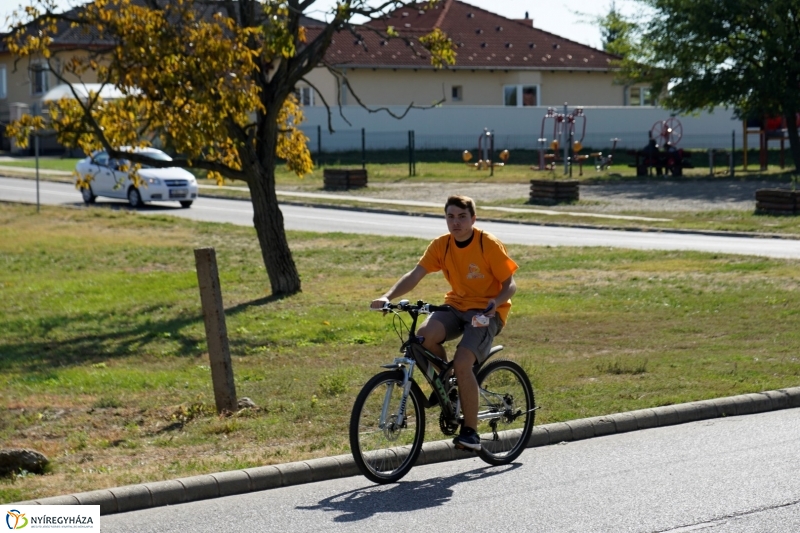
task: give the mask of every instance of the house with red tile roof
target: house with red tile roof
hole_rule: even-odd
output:
[[[622,85],[615,81],[614,56],[605,52],[536,28],[526,12],[523,19],[509,19],[459,0],[441,0],[430,9],[426,1],[411,7],[398,9],[382,20],[373,21],[351,33],[338,33],[326,56],[326,63],[340,71],[347,83],[336,79],[321,68],[309,75],[309,85],[300,89],[306,105],[323,105],[315,92],[330,104],[356,105],[358,100],[367,105],[423,105],[437,103],[447,106],[556,106],[564,103],[585,106],[653,105],[646,87]],[[455,46],[457,64],[440,69],[434,68],[419,38],[438,28],[447,34]],[[402,38],[386,38],[388,27],[394,28]]]

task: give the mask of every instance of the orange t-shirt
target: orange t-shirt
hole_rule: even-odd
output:
[[[429,245],[418,264],[429,273],[442,271],[452,289],[445,295],[445,303],[461,311],[486,308],[490,299],[498,295],[504,282],[518,269],[518,265],[509,257],[504,246],[495,236],[473,227],[473,237],[471,242],[466,248],[459,248],[454,239],[449,233],[434,239]],[[511,300],[498,307],[497,314],[504,325],[511,305]]]

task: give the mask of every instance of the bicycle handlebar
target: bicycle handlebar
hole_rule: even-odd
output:
[[[416,312],[422,314],[429,314],[436,311],[446,311],[451,309],[449,305],[439,306],[427,303],[420,300],[415,304],[411,304],[408,300],[400,300],[397,304],[393,304],[390,302],[386,302],[382,308],[369,308],[373,311],[383,311],[398,310],[408,312]]]

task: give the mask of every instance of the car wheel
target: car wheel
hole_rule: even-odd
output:
[[[85,204],[91,204],[95,203],[96,197],[93,192],[90,185],[87,184],[85,188],[81,188],[82,197]]]
[[[127,198],[129,202],[131,207],[136,208],[142,207],[144,205],[144,201],[143,201],[140,193],[137,188],[131,187],[128,191]]]
[[[190,208],[193,203],[193,201],[189,200],[191,201],[180,201],[180,204],[182,208]]]

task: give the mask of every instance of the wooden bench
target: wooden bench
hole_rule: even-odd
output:
[[[323,183],[325,189],[346,189],[363,187],[367,187],[367,173],[366,169],[324,169],[323,174]]]

